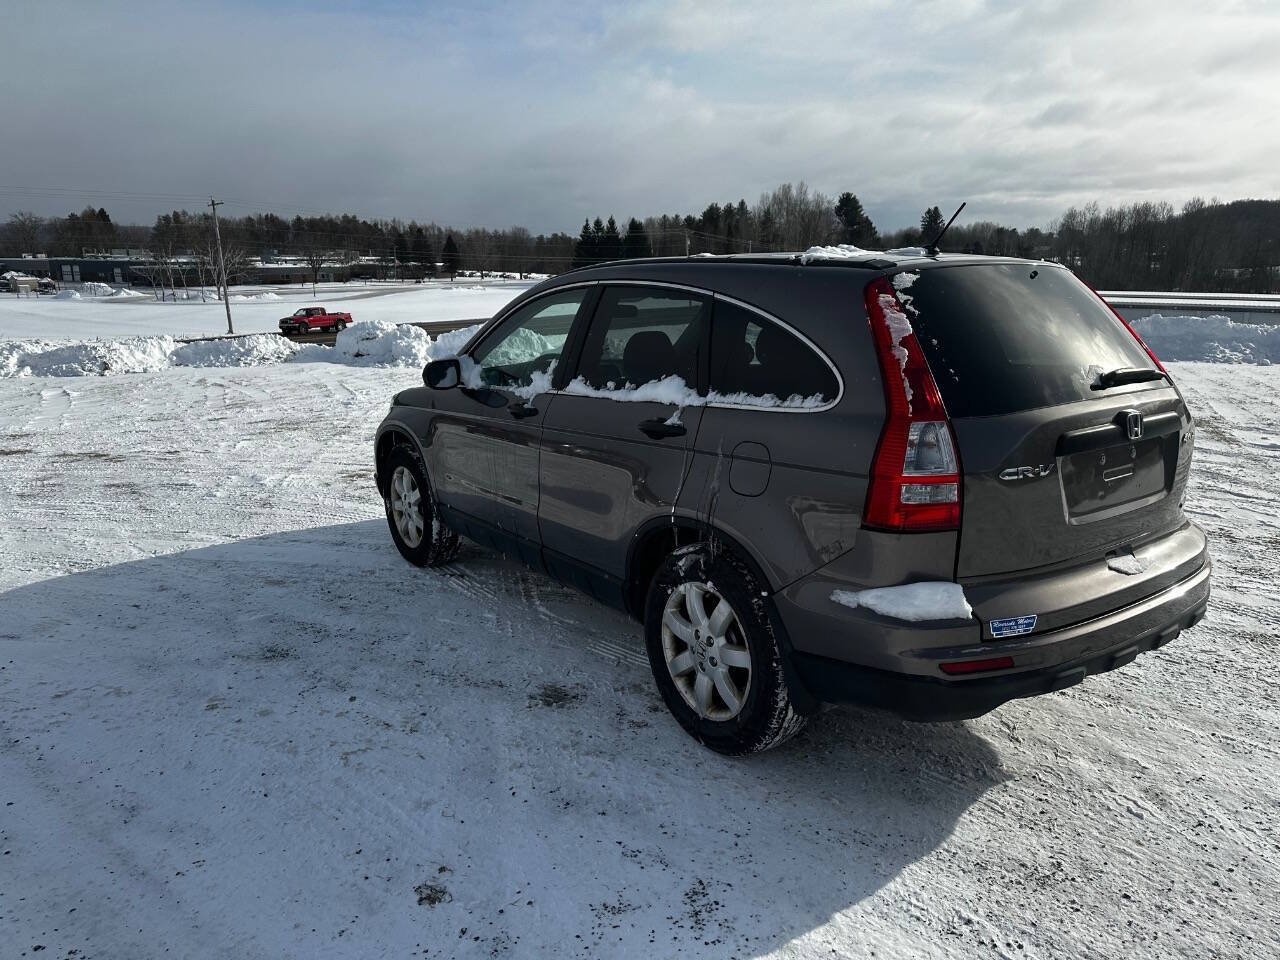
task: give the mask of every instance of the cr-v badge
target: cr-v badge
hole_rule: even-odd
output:
[[[1047,476],[1053,472],[1055,464],[1051,462],[1043,465],[1018,466],[1007,468],[999,473],[999,479],[1003,481],[1016,481],[1034,479]]]

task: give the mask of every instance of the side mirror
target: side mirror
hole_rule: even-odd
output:
[[[448,358],[428,362],[423,370],[423,380],[426,385],[434,389],[449,389],[459,386],[461,379],[461,368],[458,358]]]

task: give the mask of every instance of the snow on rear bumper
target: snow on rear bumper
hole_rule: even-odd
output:
[[[990,642],[952,647],[931,647],[910,651],[913,669],[925,668],[923,672],[909,673],[871,668],[800,652],[792,653],[794,673],[816,699],[827,702],[849,702],[884,709],[911,720],[932,721],[964,719],[979,716],[1007,701],[1065,689],[1094,674],[1121,667],[1140,654],[1163,646],[1204,618],[1210,591],[1210,565],[1207,555],[1200,571],[1155,595],[1090,621],[1016,641]],[[945,661],[1012,656],[1015,667],[997,674],[961,679],[946,679],[937,667]]]

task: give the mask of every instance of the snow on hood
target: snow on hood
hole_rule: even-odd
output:
[[[950,582],[918,582],[898,586],[875,588],[860,591],[834,590],[831,595],[832,601],[851,608],[863,607],[882,616],[905,621],[923,621],[957,619],[967,620],[972,618],[973,613],[961,585]]]

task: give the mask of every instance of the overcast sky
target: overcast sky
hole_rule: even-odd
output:
[[[117,221],[142,221],[210,192],[233,199],[225,211],[343,212],[467,225],[577,231],[584,216],[699,212],[708,202],[748,199],[788,179],[831,194],[855,191],[882,230],[907,225],[929,204],[949,209],[967,199],[966,219],[1043,226],[1073,202],[1280,196],[1280,2],[1060,2],[798,2],[466,3],[63,3],[16,0],[5,19],[0,72],[0,217],[20,208],[60,215],[89,203],[106,207]]]

